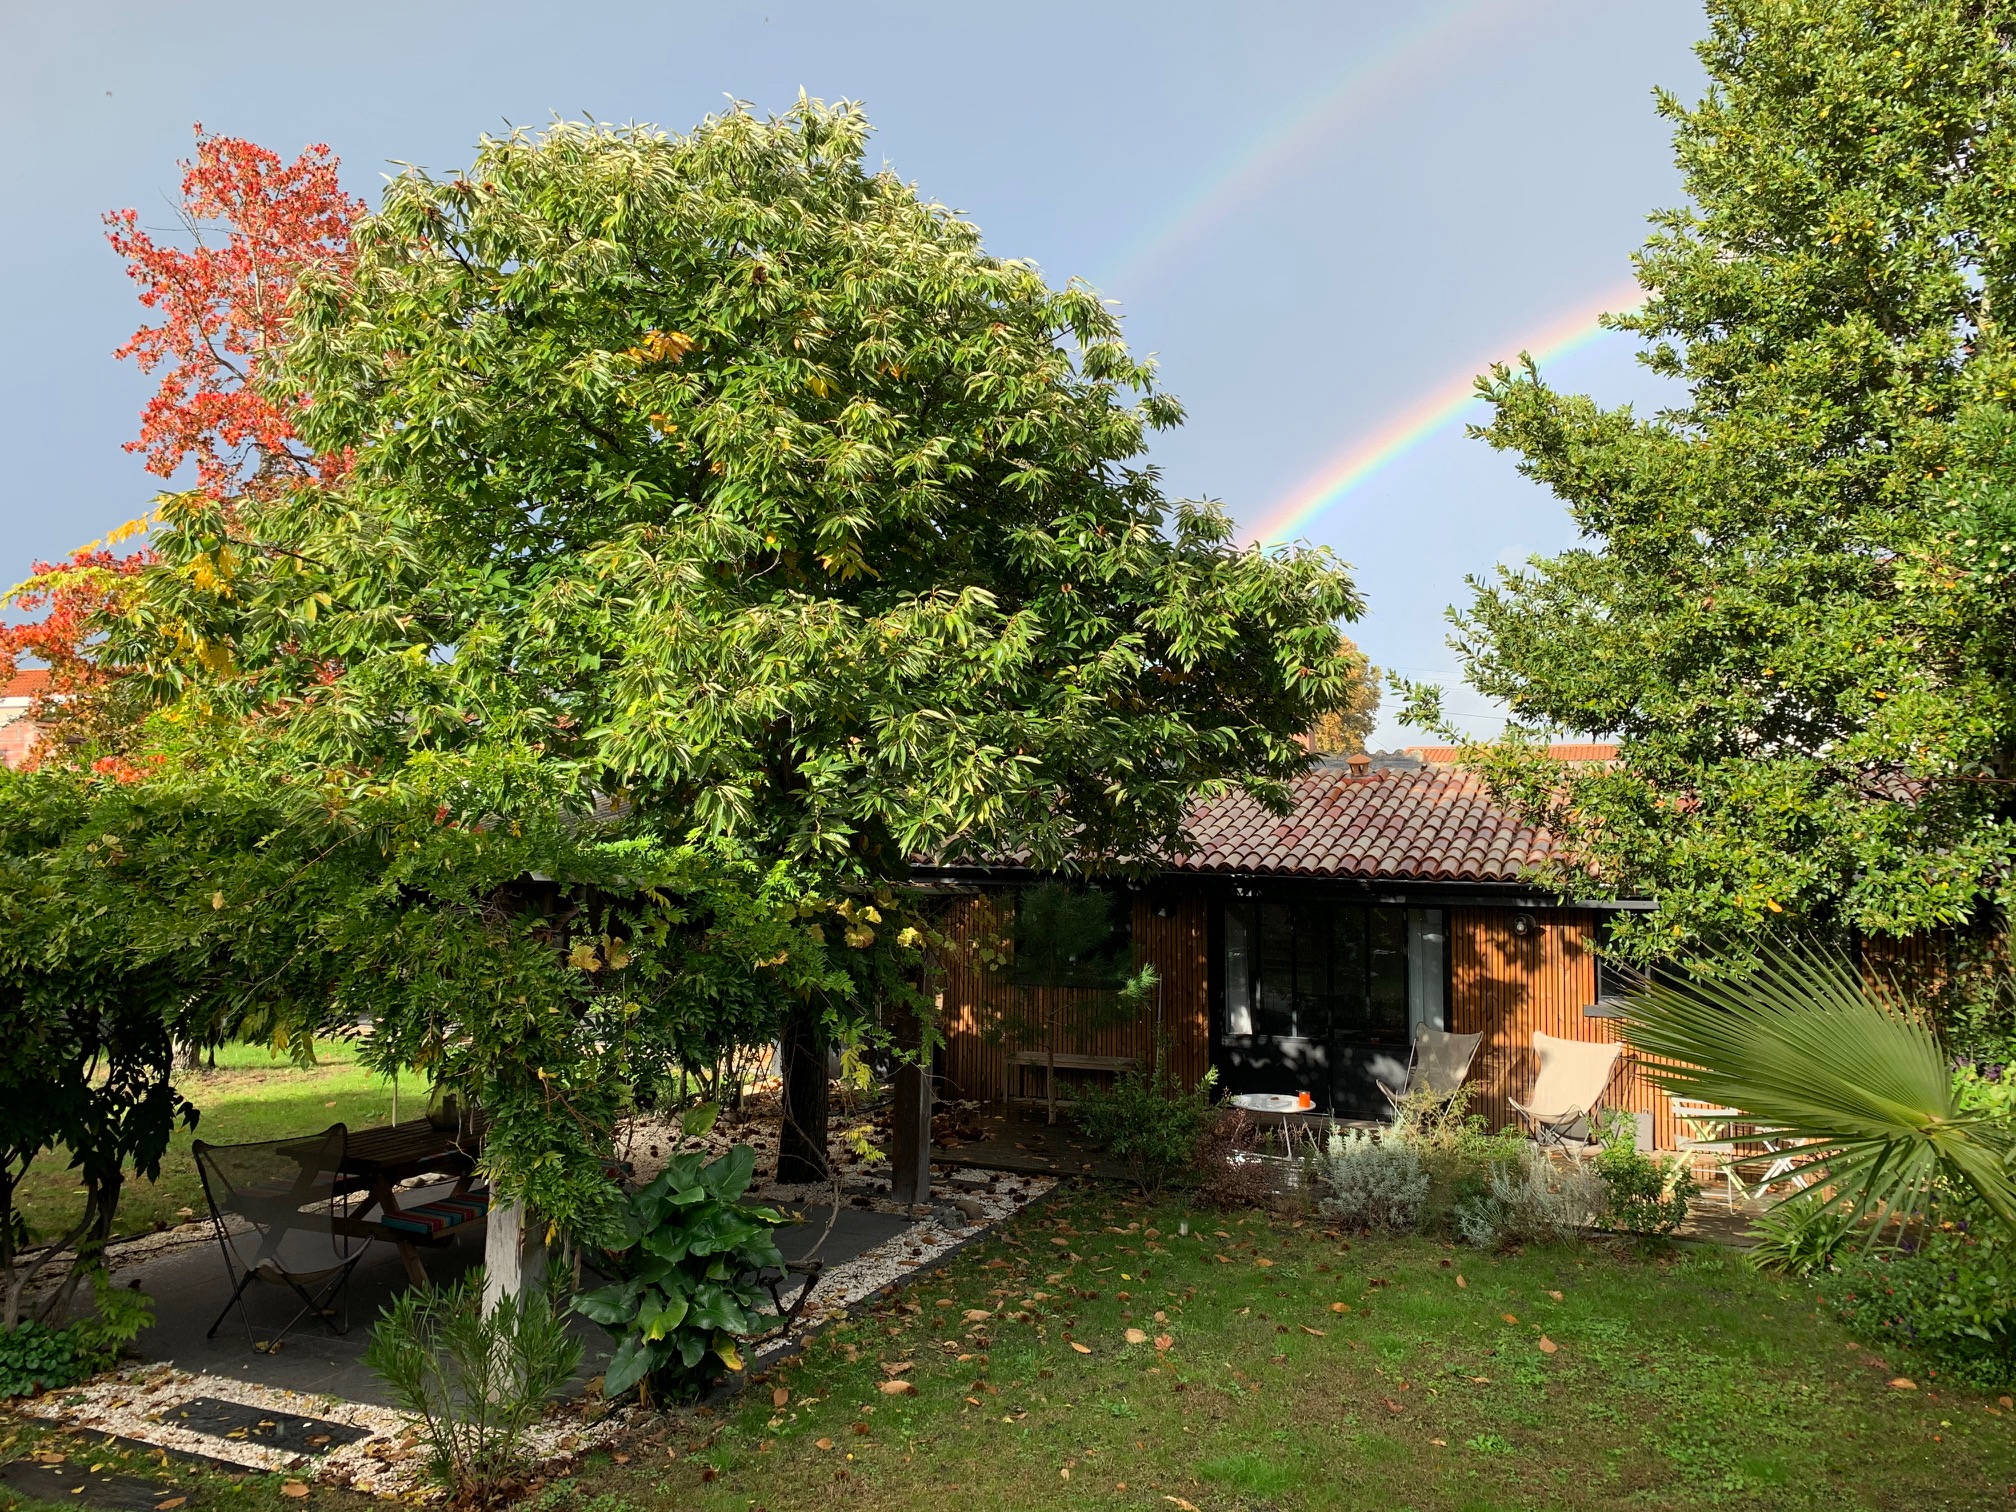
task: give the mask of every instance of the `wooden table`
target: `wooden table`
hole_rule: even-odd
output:
[[[425,1119],[349,1131],[336,1183],[337,1195],[367,1194],[369,1199],[337,1220],[338,1231],[361,1237],[383,1239],[397,1244],[409,1275],[417,1286],[428,1281],[418,1256],[415,1238],[389,1231],[370,1213],[397,1214],[401,1212],[395,1188],[403,1181],[426,1175],[453,1176],[456,1182],[452,1196],[463,1196],[470,1184],[488,1120],[479,1111],[460,1128],[441,1129]]]

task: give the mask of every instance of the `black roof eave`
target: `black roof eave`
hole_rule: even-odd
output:
[[[1281,887],[1378,896],[1381,900],[1423,904],[1463,901],[1529,909],[1571,909],[1610,912],[1644,912],[1656,909],[1656,900],[1641,898],[1563,898],[1532,883],[1513,879],[1453,879],[1170,867],[1142,883],[1163,887],[1182,882],[1208,887]],[[956,889],[1023,884],[1051,874],[1038,869],[1014,864],[913,866],[911,882],[928,887]]]

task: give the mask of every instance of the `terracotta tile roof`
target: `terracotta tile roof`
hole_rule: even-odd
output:
[[[50,675],[46,668],[19,669],[14,675],[0,690],[0,698],[25,698],[37,696],[45,691]]]
[[[1583,743],[1556,743],[1549,746],[1548,753],[1552,759],[1564,761],[1615,761],[1620,749],[1615,743],[1587,742]],[[1439,764],[1455,763],[1461,759],[1461,747],[1449,745],[1406,746],[1404,753],[1420,761]]]
[[[1513,882],[1525,878],[1553,849],[1548,833],[1519,823],[1492,802],[1479,779],[1461,767],[1445,764],[1395,764],[1356,777],[1337,767],[1318,768],[1290,784],[1295,807],[1286,816],[1273,816],[1250,797],[1237,793],[1200,807],[1189,825],[1195,848],[1175,864],[1184,871],[1440,881]]]

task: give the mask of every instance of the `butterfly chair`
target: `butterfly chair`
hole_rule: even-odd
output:
[[[347,1282],[364,1249],[339,1231],[346,1194],[340,1173],[346,1154],[347,1128],[339,1123],[318,1134],[273,1141],[218,1146],[196,1139],[192,1147],[233,1290],[205,1337],[213,1337],[236,1307],[255,1351],[272,1352],[296,1325],[313,1313],[337,1335],[348,1331]],[[266,1341],[257,1338],[244,1301],[254,1280],[290,1290],[302,1305],[292,1318]],[[332,1304],[339,1293],[346,1298],[340,1326]]]
[[[1577,1041],[1535,1031],[1532,1042],[1539,1059],[1539,1071],[1529,1101],[1507,1100],[1539,1146],[1565,1146],[1571,1141],[1587,1145],[1591,1138],[1591,1119],[1603,1100],[1623,1049],[1621,1043]]]
[[[1397,1114],[1405,1097],[1422,1092],[1430,1092],[1445,1102],[1454,1097],[1465,1083],[1482,1040],[1483,1034],[1454,1034],[1423,1024],[1416,1026],[1405,1084],[1398,1093],[1383,1082],[1378,1083]]]

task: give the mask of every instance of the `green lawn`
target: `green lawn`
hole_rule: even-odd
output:
[[[839,1507],[951,1511],[1071,1507],[1489,1512],[1534,1509],[2008,1508],[2016,1494],[2016,1413],[1977,1393],[1950,1390],[1909,1358],[1878,1359],[1815,1314],[1807,1288],[1754,1273],[1729,1252],[1698,1248],[1648,1258],[1573,1247],[1492,1258],[1426,1241],[1346,1241],[1314,1224],[1129,1203],[1110,1188],[1065,1193],[880,1308],[823,1334],[801,1362],[758,1381],[727,1410],[681,1415],[525,1500],[531,1512],[782,1512]],[[175,1468],[189,1511],[256,1508],[365,1512],[362,1497],[322,1489],[286,1500],[278,1476],[235,1483]],[[18,1419],[0,1453],[49,1440]],[[93,1449],[91,1460],[149,1469],[142,1458]],[[914,1395],[884,1392],[890,1379],[910,1382]]]
[[[825,1336],[803,1362],[752,1388],[746,1406],[656,1446],[584,1474],[544,1500],[588,1512],[688,1509],[1115,1507],[1448,1509],[1745,1507],[1774,1509],[2009,1507],[2016,1492],[2016,1416],[1975,1392],[1950,1391],[1906,1360],[1880,1361],[1816,1315],[1805,1287],[1762,1277],[1725,1251],[1693,1250],[1642,1260],[1577,1247],[1495,1258],[1422,1241],[1343,1241],[1313,1225],[1119,1203],[1110,1188],[1061,1199],[882,1310]],[[916,1395],[885,1395],[880,1386],[897,1364]],[[1919,1390],[1886,1384],[1909,1368]]]
[[[391,1121],[391,1085],[358,1067],[351,1044],[339,1042],[318,1046],[318,1065],[303,1070],[257,1046],[233,1045],[218,1050],[217,1069],[177,1073],[176,1084],[202,1111],[197,1133],[212,1143],[251,1141],[322,1129],[339,1120],[357,1128]],[[123,1191],[116,1232],[129,1235],[180,1221],[180,1209],[203,1213],[202,1192],[190,1150],[191,1131],[179,1130],[156,1182],[130,1181]],[[82,1213],[82,1190],[61,1152],[49,1152],[33,1165],[17,1200],[36,1237],[63,1233]],[[401,1079],[401,1117],[417,1117],[424,1105],[425,1086]]]

